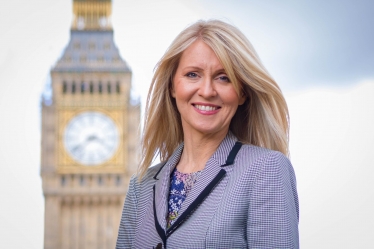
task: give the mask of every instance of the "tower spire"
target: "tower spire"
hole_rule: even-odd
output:
[[[112,5],[111,0],[73,0],[73,20],[71,30],[112,30],[111,20],[110,17],[111,17]]]

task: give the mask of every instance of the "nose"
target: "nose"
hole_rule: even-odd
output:
[[[213,97],[214,97],[217,95],[217,91],[216,91],[214,83],[212,79],[208,77],[205,77],[201,82],[201,83],[199,87],[198,94],[203,97],[207,99]]]

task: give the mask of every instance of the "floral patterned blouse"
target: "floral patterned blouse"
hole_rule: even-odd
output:
[[[181,173],[175,168],[171,176],[171,180],[169,196],[168,208],[167,227],[169,228],[175,221],[177,217],[182,204],[186,198],[193,185],[196,181],[197,177],[200,175],[201,171],[190,173]]]

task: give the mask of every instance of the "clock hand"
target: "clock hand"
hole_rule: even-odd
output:
[[[98,137],[99,136],[93,135],[89,135],[91,136],[87,137],[86,142],[87,143],[97,142],[98,143],[108,152],[112,151],[111,150],[111,148],[110,144],[108,144],[106,143],[108,142],[103,139]]]
[[[77,150],[78,151],[78,155],[80,155],[85,147],[86,147],[88,142],[92,140],[92,136],[89,136],[83,143],[79,144],[72,149],[72,151],[75,155]]]
[[[73,154],[74,154],[78,157],[80,157],[84,151],[85,146],[86,148],[87,143],[82,143],[84,144],[81,144],[77,146],[72,150]]]
[[[103,147],[110,151],[110,145],[107,144],[105,140],[99,138],[97,139]]]
[[[99,138],[95,135],[90,135],[87,139],[87,141],[91,143],[92,142],[100,142],[98,143],[102,144],[102,139]]]
[[[94,135],[91,135],[85,140],[88,141],[98,140],[97,136]]]
[[[73,148],[72,147],[72,152],[75,153],[75,151],[76,151],[81,148],[82,144],[80,144],[78,145]]]

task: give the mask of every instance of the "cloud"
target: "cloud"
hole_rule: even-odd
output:
[[[374,147],[374,102],[374,81],[366,81],[353,87],[347,88],[322,88],[295,93],[291,93],[287,95],[291,118],[291,159],[297,175],[301,214],[300,219],[300,231],[301,247],[306,248],[366,248],[373,247],[374,243],[371,237],[374,224],[374,219],[372,213],[374,209],[374,185],[373,181],[374,167],[374,161],[372,155]]]

